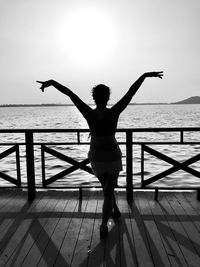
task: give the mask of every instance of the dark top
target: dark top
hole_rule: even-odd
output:
[[[121,112],[126,108],[130,101],[130,99],[125,95],[123,98],[110,108],[98,109],[97,108],[93,109],[81,100],[77,95],[73,94],[70,97],[73,102],[82,114],[87,121],[89,127],[92,135],[96,137],[106,136],[110,136],[115,134],[117,127],[118,119]]]
[[[97,108],[93,110],[86,115],[86,119],[88,123],[91,133],[92,136],[110,136],[115,134],[117,126],[118,118],[119,116],[113,113],[112,110],[113,109],[107,109],[107,108],[100,110],[98,110]]]
[[[95,137],[108,136],[114,135],[117,127],[117,124],[120,113],[125,109],[130,102],[133,96],[141,85],[145,78],[145,75],[142,75],[130,88],[126,94],[114,105],[109,109],[108,108],[102,109],[93,109],[85,103],[75,94],[70,90],[69,89],[68,95],[87,121],[92,135]]]

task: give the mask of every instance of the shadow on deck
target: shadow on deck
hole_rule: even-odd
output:
[[[1,190],[0,203],[0,266],[55,266],[64,267],[73,266],[77,267],[89,266],[93,267],[104,266],[142,266],[146,267],[151,266],[191,266],[196,267],[200,266],[200,203],[196,199],[196,193],[190,192],[159,192],[159,202],[154,201],[154,195],[150,192],[134,192],[134,200],[131,205],[127,203],[125,192],[117,192],[117,201],[123,217],[116,221],[109,220],[109,236],[104,242],[99,240],[99,226],[101,222],[102,196],[100,191],[90,191],[84,192],[82,202],[78,198],[78,194],[71,191],[62,192],[56,191],[37,192],[35,200],[29,204],[27,200],[27,193],[19,190]]]

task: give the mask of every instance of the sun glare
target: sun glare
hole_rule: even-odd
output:
[[[67,60],[72,64],[85,67],[93,67],[98,64],[107,63],[112,57],[115,49],[116,41],[116,31],[114,23],[111,17],[106,13],[96,8],[81,8],[77,9],[71,10],[71,12],[66,14],[65,18],[61,22],[59,26],[58,35],[58,44],[63,57]]]

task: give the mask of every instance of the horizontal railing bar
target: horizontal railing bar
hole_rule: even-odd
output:
[[[38,142],[34,142],[34,145],[88,145],[91,143],[89,142],[80,142],[82,143],[74,142],[66,142],[62,143],[56,142],[40,142],[42,143]]]
[[[0,143],[0,146],[10,146],[13,145],[11,146],[18,145],[25,145],[25,143],[11,142],[9,143]]]
[[[200,145],[200,142],[182,142],[184,143],[180,142],[167,142],[169,141],[163,142],[145,142],[147,141],[141,142],[142,141],[138,142],[140,141],[136,142],[138,141],[133,141],[132,144],[135,145],[140,145],[144,144],[149,145]],[[119,142],[118,142],[119,144],[121,143]]]
[[[179,140],[179,142],[167,142],[169,141],[163,142],[165,141],[157,142],[149,142],[143,141],[145,142],[137,141],[133,141],[132,144],[135,145],[147,144],[148,145],[200,145],[200,142],[195,142],[197,141],[191,142],[184,141],[182,144]],[[88,145],[91,143],[89,142],[79,142],[81,143],[75,142],[66,142],[62,143],[58,142],[34,142],[33,144],[38,146],[43,144],[46,145]],[[9,146],[14,145],[25,146],[26,143],[10,142],[12,143],[0,143],[0,146]],[[125,141],[123,142],[118,141],[118,144],[121,145],[126,145],[126,143]]]
[[[68,142],[62,143],[57,142],[59,143],[54,142],[56,143],[48,142],[50,143],[46,142],[40,142],[42,143],[37,142],[34,142],[34,145],[39,145],[37,146],[42,145],[48,145],[46,146],[50,145],[54,146],[52,145],[78,145],[76,146],[83,145],[90,145],[90,142],[83,142],[79,143],[75,142],[71,142],[67,143]],[[118,142],[118,144],[122,145],[126,145],[126,142]]]
[[[163,186],[159,187],[160,186],[151,186],[139,187],[135,186],[134,189],[138,189],[147,190],[151,189],[154,190],[156,189],[161,190],[195,190],[200,189],[200,187],[199,186],[193,187],[194,186],[188,187],[190,186],[186,187],[176,187],[172,186],[174,187],[167,186],[169,187],[165,186],[167,187]]]
[[[200,131],[200,127],[169,127],[165,128],[121,128],[116,130],[116,132],[178,132],[182,131],[186,132],[195,131]],[[18,133],[31,132],[36,133],[55,132],[90,132],[90,130],[85,128],[83,129],[76,129],[72,128],[74,129],[0,129],[0,133]]]
[[[135,145],[147,144],[150,145],[172,145],[170,144],[179,145],[184,145],[182,144],[190,145],[194,144],[195,145],[200,145],[200,142],[182,142],[184,143],[178,142],[157,142],[149,142],[133,141],[132,144]],[[91,143],[89,142],[79,142],[81,143],[75,142],[66,142],[62,143],[58,142],[34,142],[34,145],[43,145],[41,144],[48,145],[88,145]],[[126,143],[125,141],[123,142],[118,141],[118,144],[122,145],[126,145]]]
[[[153,186],[139,187],[136,186],[132,189],[135,190],[153,190],[157,189],[162,190],[195,190],[200,189],[200,187],[180,187],[165,187]],[[48,186],[44,187],[37,185],[36,184],[36,189],[46,190],[47,189],[77,189],[81,188],[83,189],[102,188],[102,186],[82,186],[84,185],[78,186]],[[3,189],[8,189],[13,188],[19,190],[23,189],[25,190],[28,188],[25,186],[21,186],[19,189],[17,186],[13,185],[14,186],[1,186],[0,190]],[[122,189],[126,189],[126,186],[118,186],[115,188]]]

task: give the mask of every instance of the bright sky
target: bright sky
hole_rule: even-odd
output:
[[[52,88],[47,89],[45,93],[41,93],[35,80],[43,80],[54,79],[70,88],[88,103],[92,103],[91,88],[97,84],[104,83],[112,89],[111,103],[117,101],[129,88],[132,83],[143,73],[149,71],[165,71],[163,80],[153,78],[146,80],[131,102],[171,102],[181,100],[188,97],[199,95],[200,75],[200,0],[194,0],[58,0],[0,0],[0,75],[1,79],[0,98],[0,104],[63,103],[71,103],[66,97]]]

